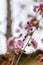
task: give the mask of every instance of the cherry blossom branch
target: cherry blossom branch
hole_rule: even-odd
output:
[[[16,65],[18,65],[20,59],[23,53],[21,53],[18,58],[17,63],[16,61]],[[28,44],[28,42],[24,48],[25,49]],[[29,40],[27,41],[29,42],[32,36],[31,36]],[[34,31],[32,35],[34,34],[35,30]],[[39,20],[40,21],[42,18]],[[42,14],[42,16],[43,16],[43,15]]]
[[[40,8],[41,7],[37,6],[35,7],[39,9],[36,11],[35,17],[37,17],[37,13],[39,12]],[[22,52],[18,58],[17,63],[16,61],[16,65],[18,65],[18,63],[21,57],[22,54]],[[24,48],[25,49],[28,44],[28,42]],[[31,36],[29,40],[27,41],[29,42],[32,36]],[[42,6],[43,4],[39,4]],[[35,31],[34,29],[34,31],[33,34]],[[35,10],[36,10],[36,9],[35,8]],[[42,16],[43,18],[43,15]],[[42,19],[42,18],[41,17],[41,19]],[[39,19],[39,21],[40,21],[40,20]]]
[[[13,59],[11,63],[11,65],[13,65],[15,58],[14,56]]]
[[[19,59],[20,61],[21,55],[24,53],[21,53],[18,58],[17,63],[16,61],[16,65],[18,65]],[[37,12],[39,11],[39,7],[36,13],[35,17],[37,17]],[[25,49],[28,44],[28,42],[24,48]],[[29,40],[27,41],[29,42],[32,36],[31,36]],[[33,34],[35,31],[34,29],[34,31]],[[42,16],[43,18],[43,15]],[[42,18],[41,17],[41,19],[42,19]],[[39,21],[40,21],[40,20],[39,19]],[[27,37],[26,36],[26,38],[27,38]]]
[[[16,65],[18,65],[19,59],[20,61],[21,56],[23,53],[22,51],[21,54],[20,54],[16,63]],[[28,44],[28,43],[30,40],[32,36],[35,31],[36,30],[34,30],[30,38],[29,40],[28,38],[28,41],[24,48],[25,49]],[[36,16],[37,18],[37,13],[39,12],[40,6],[36,12],[35,18]],[[13,65],[15,57],[14,59],[14,56],[10,65]],[[24,40],[23,41],[28,37],[26,36]],[[36,6],[35,6],[36,8],[38,7]],[[39,19],[38,23],[40,21]],[[35,10],[36,10],[36,9],[35,8]],[[42,19],[42,18],[41,17],[41,19]],[[28,32],[29,34],[29,31]],[[13,42],[14,42],[14,41],[13,40]],[[12,48],[12,47],[11,46],[11,48]]]

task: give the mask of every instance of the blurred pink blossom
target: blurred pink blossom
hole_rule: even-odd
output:
[[[40,58],[39,58],[38,62],[43,62],[43,57],[42,57]]]
[[[43,2],[41,2],[40,5],[40,7],[43,7]]]
[[[40,62],[39,63],[43,62],[43,57],[38,56],[36,59],[36,61]]]
[[[11,36],[8,40],[8,41],[7,45],[9,49],[13,49],[14,42],[14,38],[12,37]]]
[[[33,11],[36,12],[36,9],[40,7],[38,5],[34,5],[34,7]]]

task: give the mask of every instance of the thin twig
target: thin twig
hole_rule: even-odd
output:
[[[10,61],[5,65],[13,65],[15,58],[14,56],[12,60],[13,61]],[[9,63],[11,62],[11,64]]]
[[[11,65],[13,65],[15,58],[16,57],[13,57]]]

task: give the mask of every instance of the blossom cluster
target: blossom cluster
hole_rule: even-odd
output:
[[[23,47],[24,43],[22,40],[17,40],[16,42],[14,37],[10,37],[8,40],[8,41],[7,45],[10,50],[13,50],[14,54],[18,55],[19,53],[18,54],[18,49],[21,49]]]

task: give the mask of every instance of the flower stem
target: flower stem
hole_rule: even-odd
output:
[[[14,56],[11,63],[11,65],[13,65],[15,58]]]

